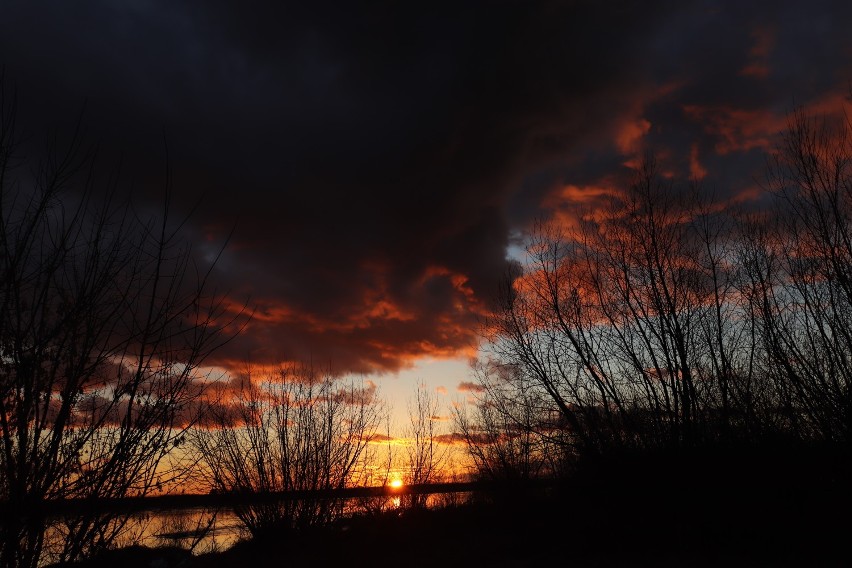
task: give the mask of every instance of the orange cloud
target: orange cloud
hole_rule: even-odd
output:
[[[754,149],[772,150],[782,134],[788,128],[788,116],[768,109],[742,109],[719,106],[683,105],[682,110],[687,117],[702,124],[705,131],[715,138],[715,150],[717,154],[724,155],[734,152],[742,152]],[[804,112],[810,116],[835,116],[842,113],[848,102],[843,94],[831,93],[802,105]]]
[[[388,369],[411,369],[424,357],[429,357],[435,359],[449,359],[456,358],[461,356],[471,358],[476,356],[478,349],[475,343],[475,337],[472,330],[467,327],[446,322],[449,327],[439,328],[437,333],[440,339],[446,342],[446,345],[427,340],[417,340],[409,342],[401,342],[373,340],[365,343],[374,351],[378,353],[382,359],[386,359],[388,363]]]
[[[610,187],[603,185],[594,185],[578,186],[573,184],[569,184],[548,195],[543,204],[549,207],[554,207],[562,204],[569,203],[573,204],[580,203],[593,203],[603,198],[617,195],[617,191]]]
[[[330,394],[331,399],[338,403],[357,406],[368,406],[377,401],[378,386],[371,380],[365,380],[363,388],[350,388],[342,386]]]
[[[467,444],[466,438],[462,435],[457,433],[451,434],[444,434],[433,437],[432,439],[439,444],[443,445],[452,446],[466,446]]]
[[[702,166],[699,160],[697,143],[691,146],[689,165],[691,177],[696,180],[701,180],[708,174],[707,170]]]
[[[481,301],[477,298],[475,293],[469,285],[469,277],[459,272],[453,271],[446,267],[442,266],[433,265],[426,268],[420,280],[420,285],[425,285],[430,279],[437,278],[444,278],[448,280],[463,302],[455,302],[454,307],[459,310],[471,310],[476,313],[484,314],[484,306]]]
[[[331,303],[325,311],[309,304],[302,307],[269,297],[256,301],[255,315],[243,333],[219,352],[211,363],[238,373],[245,359],[255,365],[273,365],[277,362],[311,358],[332,362],[342,372],[372,372],[395,371],[412,366],[416,360],[425,356],[441,359],[476,355],[478,317],[487,315],[490,309],[484,299],[479,297],[468,275],[445,265],[429,264],[404,286],[400,286],[392,267],[385,261],[364,262],[350,291],[351,297],[347,302]],[[238,310],[235,302],[229,309]]]
[[[749,62],[740,71],[740,75],[761,79],[768,77],[771,71],[768,60],[775,46],[776,40],[776,33],[774,28],[762,27],[753,31],[751,35],[754,42],[749,52]]]
[[[568,232],[578,227],[583,221],[605,218],[611,212],[614,202],[621,194],[617,182],[610,176],[600,179],[597,183],[586,185],[567,184],[549,193],[542,202],[542,208],[552,211],[550,222]]]
[[[641,139],[650,131],[651,123],[645,119],[641,118],[631,119],[623,123],[616,134],[616,145],[623,154],[628,155],[636,153],[640,148]]]
[[[471,382],[464,381],[458,384],[457,390],[461,392],[466,392],[481,393],[485,391],[485,388],[481,385]]]
[[[643,147],[643,139],[651,131],[652,123],[645,117],[646,109],[672,96],[683,84],[678,81],[670,81],[660,85],[649,85],[642,89],[634,95],[634,102],[625,114],[616,122],[613,136],[615,148],[627,159],[621,164],[628,168],[636,169],[641,162],[641,154]]]
[[[378,433],[374,433],[370,438],[369,443],[374,444],[386,444],[396,442],[398,439],[384,434]]]
[[[757,109],[751,110],[726,107],[715,107],[696,105],[683,105],[683,110],[687,117],[702,124],[705,131],[716,139],[714,150],[721,156],[733,152],[742,152],[754,149],[770,149],[778,134],[786,128],[786,118],[766,109]]]

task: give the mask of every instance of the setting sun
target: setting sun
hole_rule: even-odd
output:
[[[394,479],[389,482],[389,486],[392,488],[397,489],[402,487],[404,482],[400,479]]]

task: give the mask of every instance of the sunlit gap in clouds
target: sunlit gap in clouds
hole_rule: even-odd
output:
[[[361,373],[342,376],[343,381],[350,379],[372,381],[378,385],[380,397],[387,401],[391,414],[391,431],[396,432],[408,424],[407,402],[414,396],[418,384],[424,384],[427,389],[438,395],[440,404],[448,410],[451,404],[459,394],[458,385],[470,379],[470,356],[460,356],[455,358],[440,359],[427,357],[415,360],[409,367],[396,372],[365,374]],[[214,388],[225,387],[245,370],[213,366],[197,369],[197,376],[206,377],[206,384]],[[254,368],[252,374],[258,380],[265,375],[264,371],[274,371],[275,366]]]
[[[449,417],[451,404],[462,395],[458,390],[458,385],[468,379],[470,372],[470,362],[468,357],[461,357],[446,359],[426,358],[417,360],[411,367],[398,372],[374,376],[380,389],[380,393],[388,402],[391,413],[391,430],[401,432],[410,423],[406,404],[415,394],[417,386],[421,383],[430,391],[437,394],[442,416]]]
[[[412,474],[408,460],[417,443],[412,436],[413,421],[416,421],[416,400],[419,388],[437,403],[435,413],[429,416],[433,429],[433,439],[438,448],[447,449],[447,457],[433,481],[447,481],[466,477],[470,470],[470,463],[464,447],[454,433],[453,415],[455,407],[469,403],[468,396],[463,387],[471,381],[470,356],[458,356],[453,358],[440,358],[426,357],[412,360],[409,367],[393,373],[379,373],[365,377],[377,384],[379,397],[388,404],[388,430],[377,432],[375,445],[382,446],[394,456],[388,470],[387,463],[377,462],[369,484],[377,482],[388,485],[398,479],[405,484]]]
[[[527,235],[522,230],[515,228],[510,231],[509,236],[509,243],[506,249],[505,258],[508,260],[523,263],[525,258],[525,251],[527,239]]]
[[[385,406],[389,417],[376,430],[368,433],[372,439],[371,445],[377,456],[373,463],[365,464],[365,477],[353,481],[357,485],[385,485],[396,479],[404,482],[410,474],[405,459],[413,445],[411,407],[420,387],[437,401],[437,411],[429,417],[435,428],[435,438],[440,446],[451,445],[454,456],[451,467],[442,472],[451,477],[466,474],[467,461],[462,454],[462,446],[455,441],[453,426],[453,410],[455,406],[468,403],[467,396],[463,389],[471,380],[470,358],[475,352],[472,348],[469,355],[446,358],[427,357],[409,360],[409,367],[396,372],[345,374],[337,378],[342,384],[363,382],[367,388],[374,389],[379,403]],[[214,366],[197,369],[197,375],[205,377],[206,399],[210,406],[204,410],[213,414],[209,416],[201,416],[196,426],[202,428],[217,427],[216,413],[226,411],[229,406],[237,402],[234,398],[246,379],[263,390],[269,379],[281,366],[260,366],[248,368],[235,365],[231,367]],[[393,463],[387,464],[387,451],[393,456]]]

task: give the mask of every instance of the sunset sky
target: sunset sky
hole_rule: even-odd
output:
[[[48,128],[67,133],[85,104],[85,135],[98,143],[104,173],[122,161],[122,176],[139,204],[154,204],[161,193],[167,143],[179,211],[201,202],[188,227],[201,255],[214,253],[234,227],[233,236],[215,274],[237,307],[247,299],[258,311],[245,333],[216,354],[218,365],[271,364],[283,360],[309,360],[344,374],[364,374],[401,406],[419,379],[440,390],[446,402],[464,396],[468,358],[476,354],[480,327],[528,227],[538,218],[565,218],[620,189],[644,150],[654,150],[664,173],[678,183],[697,178],[723,199],[755,199],[766,157],[795,104],[816,112],[836,112],[848,97],[852,83],[852,5],[847,2],[555,2],[181,2],[3,2],[0,8],[0,64],[18,96],[18,119],[26,151],[36,152]]]

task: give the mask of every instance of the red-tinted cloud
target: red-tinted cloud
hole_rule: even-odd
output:
[[[461,392],[466,392],[481,393],[485,391],[485,388],[481,385],[477,383],[464,381],[458,384],[457,390]]]
[[[698,124],[715,140],[714,150],[721,155],[737,152],[742,152],[754,149],[769,150],[786,125],[785,117],[769,109],[743,109],[719,106],[684,105],[683,110],[687,117]]]
[[[271,367],[282,361],[315,361],[346,374],[396,371],[423,357],[473,355],[479,342],[482,319],[493,305],[501,280],[513,268],[508,253],[539,218],[556,218],[567,227],[581,215],[603,215],[647,150],[655,152],[664,175],[675,183],[692,178],[717,190],[721,200],[752,199],[764,162],[794,102],[827,110],[845,94],[850,73],[849,7],[782,1],[767,7],[745,3],[713,6],[698,2],[601,4],[568,2],[429,5],[356,6],[350,3],[256,4],[250,10],[224,1],[174,6],[157,0],[136,6],[58,4],[48,12],[30,3],[10,3],[0,19],[0,62],[19,89],[19,122],[31,140],[41,140],[48,125],[68,134],[84,101],[89,101],[84,121],[91,138],[103,141],[100,173],[112,172],[120,159],[137,211],[152,209],[162,198],[166,138],[173,175],[175,219],[199,205],[185,226],[202,271],[235,229],[209,280],[229,298],[232,315],[247,300],[256,314],[242,334],[215,353],[211,361],[237,373],[246,362]],[[42,147],[28,143],[21,151],[37,157]]]
[[[753,44],[748,54],[748,63],[741,69],[740,74],[758,79],[765,79],[770,75],[771,71],[769,62],[772,51],[775,45],[776,35],[774,28],[761,26],[755,29],[752,33]]]

